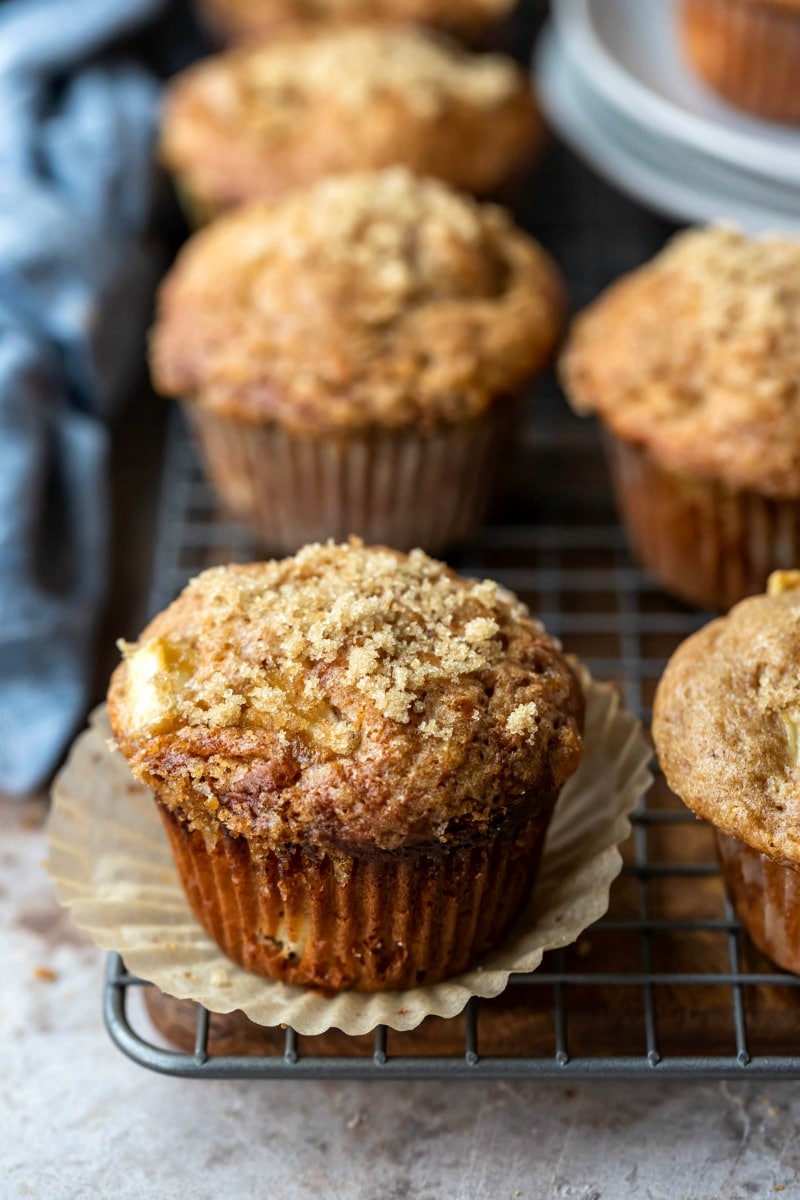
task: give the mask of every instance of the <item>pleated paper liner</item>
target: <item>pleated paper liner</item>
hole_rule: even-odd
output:
[[[635,717],[623,709],[612,687],[595,683],[583,672],[587,703],[584,759],[561,793],[550,827],[535,891],[507,940],[473,969],[439,984],[398,992],[325,996],[314,990],[283,985],[246,972],[227,959],[194,919],[179,881],[153,797],[131,775],[123,756],[109,748],[110,728],[103,707],[94,712],[90,728],[78,738],[53,790],[53,806],[48,828],[50,869],[61,902],[71,908],[73,919],[101,948],[120,951],[128,968],[172,997],[195,1000],[214,1012],[242,1011],[255,1023],[268,1026],[286,1023],[305,1036],[336,1028],[348,1034],[363,1034],[382,1024],[396,1030],[412,1030],[428,1015],[451,1017],[461,1012],[471,996],[494,997],[504,991],[511,973],[535,971],[545,951],[570,944],[607,910],[610,886],[621,870],[619,846],[631,830],[628,816],[652,780],[648,767],[651,754]]]

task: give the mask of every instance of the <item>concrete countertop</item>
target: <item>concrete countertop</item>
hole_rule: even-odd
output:
[[[110,1041],[101,1019],[102,956],[59,907],[44,869],[46,801],[0,802],[0,924],[3,966],[0,975],[0,1197],[4,1200],[135,1200],[237,1200],[241,1198],[375,1200],[469,1200],[486,1197],[499,1200],[750,1200],[754,1197],[800,1198],[800,1082],[696,1084],[663,1081],[517,1084],[209,1082],[162,1078],[128,1061]]]

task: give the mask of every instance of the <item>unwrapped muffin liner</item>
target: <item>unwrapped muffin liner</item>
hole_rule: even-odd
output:
[[[240,1011],[261,1025],[288,1024],[301,1034],[316,1035],[334,1026],[348,1034],[363,1034],[382,1024],[397,1030],[412,1030],[428,1015],[449,1017],[461,1012],[471,996],[494,997],[504,990],[511,972],[531,972],[540,965],[544,951],[570,944],[608,909],[609,888],[621,869],[619,845],[631,830],[628,816],[650,784],[650,752],[635,716],[623,709],[612,686],[596,684],[582,671],[587,701],[584,756],[578,770],[563,789],[550,825],[535,891],[507,938],[474,968],[442,983],[403,991],[366,994],[350,992],[327,996],[312,988],[292,987],[248,973],[226,958],[193,917],[179,879],[151,792],[134,780],[122,755],[109,747],[110,729],[104,707],[95,711],[89,729],[78,738],[53,790],[53,806],[48,828],[50,868],[60,901],[71,908],[73,919],[101,948],[119,951],[129,969],[174,997],[195,1000],[214,1012]]]
[[[726,889],[737,914],[756,946],[779,966],[800,974],[800,871],[789,865],[777,861],[735,838],[715,829],[717,849]]]
[[[749,491],[735,491],[713,480],[682,474],[661,466],[643,447],[608,434],[606,443],[617,502],[632,546],[638,560],[657,577],[666,590],[701,607],[726,610],[745,596],[761,593],[772,570],[792,568],[800,564],[800,500],[772,498]]]
[[[682,0],[681,15],[683,42],[689,60],[706,83],[732,103],[762,117],[778,121],[800,122],[800,11],[791,11],[780,3],[754,2],[747,0]]]
[[[428,434],[417,431],[376,431],[329,439],[299,434],[272,423],[249,422],[215,414],[191,403],[186,405],[210,481],[227,508],[253,528],[265,546],[278,553],[293,553],[304,544],[359,535],[369,544],[383,544],[405,551],[418,546],[432,554],[465,540],[482,519],[514,407],[512,399],[500,400],[481,416]]]

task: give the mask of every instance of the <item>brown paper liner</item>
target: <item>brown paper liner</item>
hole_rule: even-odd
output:
[[[763,592],[771,571],[800,565],[800,501],[773,499],[748,491],[734,491],[715,481],[679,474],[661,466],[644,448],[609,434],[606,445],[617,502],[635,555],[669,592],[699,607],[726,610],[742,598]]]
[[[347,991],[329,996],[314,988],[290,986],[247,972],[225,957],[194,916],[180,881],[152,794],[133,779],[121,753],[109,750],[110,730],[104,708],[94,714],[91,728],[78,738],[53,788],[53,805],[48,827],[49,865],[60,900],[71,908],[73,920],[103,948],[120,951],[128,968],[172,996],[197,1001],[216,1013],[240,1010],[255,1023],[269,1026],[287,1023],[302,1034],[315,1035],[333,1027],[350,1034],[366,1033],[382,1023],[396,1030],[414,1029],[427,1016],[451,1017],[462,1011],[471,996],[494,997],[505,989],[510,973],[535,971],[545,951],[571,943],[607,910],[610,886],[622,867],[618,846],[631,830],[628,815],[652,781],[649,769],[651,754],[635,717],[621,708],[616,692],[607,685],[596,685],[581,671],[586,696],[585,753],[577,772],[564,786],[550,824],[536,884],[512,930],[475,967],[443,982],[379,993]]]
[[[479,845],[417,848],[401,857],[396,854],[309,853],[297,845],[286,851],[252,855],[247,838],[222,834],[213,845],[170,812],[160,807],[176,866],[194,914],[224,953],[245,969],[291,984],[313,985],[333,991],[351,988],[366,992],[404,989],[434,982],[463,971],[492,946],[500,943],[533,887],[554,800],[549,797],[532,818],[482,836]]]
[[[404,552],[418,546],[433,554],[465,540],[484,516],[495,471],[512,416],[513,402],[501,401],[482,417],[427,435],[416,432],[376,432],[339,440],[303,436],[274,425],[250,423],[216,415],[190,403],[186,405],[210,480],[226,506],[254,529],[265,546],[278,553],[293,553],[304,544],[359,535],[369,544],[385,544]]]
[[[715,830],[717,848],[726,889],[736,912],[756,946],[778,965],[792,972],[800,973],[800,871],[791,866],[778,862],[735,838]]]
[[[683,0],[681,7],[681,27],[683,44],[691,64],[705,82],[730,102],[759,116],[776,121],[795,123],[800,122],[800,11],[794,12],[780,4],[748,2],[744,0]]]

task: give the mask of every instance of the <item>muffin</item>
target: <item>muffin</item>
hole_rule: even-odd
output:
[[[191,222],[200,224],[227,208],[255,199],[272,199],[326,175],[401,164],[418,174],[440,177],[458,188],[478,193],[490,192],[521,170],[542,138],[543,128],[527,77],[513,61],[497,55],[471,55],[422,30],[358,28],[321,32],[300,40],[238,51],[203,60],[174,79],[168,89],[162,123],[161,158],[175,180]]]
[[[266,40],[309,31],[314,28],[353,24],[426,25],[454,35],[473,43],[483,41],[488,33],[498,26],[514,7],[514,0],[198,0],[198,8],[205,23],[214,36],[223,43]]]
[[[669,784],[689,808],[714,825],[724,878],[732,903],[757,946],[782,967],[800,972],[800,571],[774,573],[770,578],[767,594],[741,601],[726,617],[714,621],[682,644],[669,663],[655,697],[653,732],[661,764]]]
[[[568,397],[579,412],[596,413],[607,433],[611,470],[619,505],[636,555],[670,592],[699,606],[726,609],[744,596],[761,591],[771,570],[800,563],[800,243],[780,237],[751,238],[729,228],[704,228],[678,235],[655,260],[618,281],[575,321],[560,367]]]
[[[558,647],[516,601],[492,583],[463,580],[419,550],[406,555],[356,541],[306,547],[291,559],[206,570],[125,651],[109,689],[109,714],[114,735],[135,776],[154,791],[193,913],[225,953],[246,969],[292,984],[371,991],[413,987],[459,973],[501,940],[531,893],[547,826],[561,787],[581,760],[583,701],[579,683]]]
[[[478,205],[439,183],[396,170],[327,179],[274,203],[258,203],[235,211],[189,240],[162,286],[151,344],[152,377],[157,391],[183,399],[197,434],[210,477],[229,509],[252,525],[267,547],[289,553],[307,542],[358,535],[405,550],[417,546],[433,552],[465,538],[482,516],[495,464],[514,409],[514,399],[549,357],[560,327],[563,305],[558,274],[543,250],[496,208]]]
[[[754,114],[774,121],[800,123],[800,88],[796,85],[800,74],[800,0],[682,0],[680,11],[681,38],[688,60],[704,81],[731,103]]]

